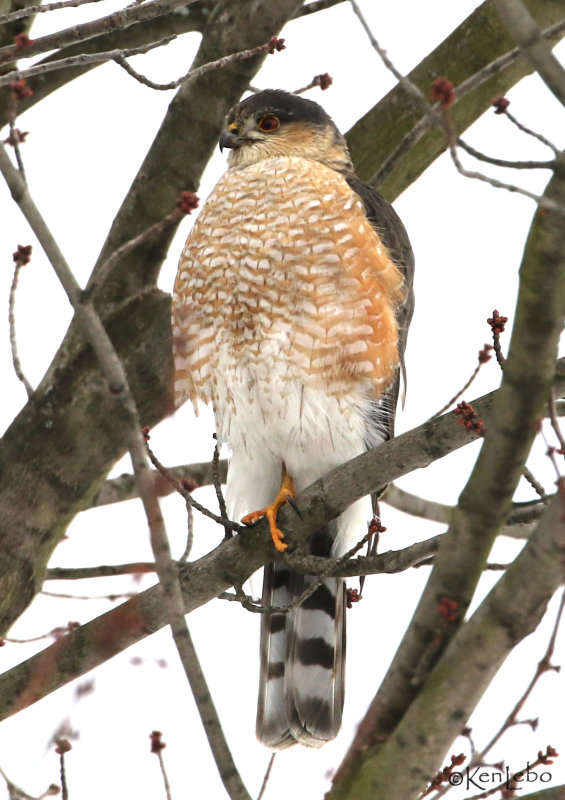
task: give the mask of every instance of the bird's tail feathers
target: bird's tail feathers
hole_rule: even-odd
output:
[[[336,736],[341,724],[344,694],[345,636],[345,585],[343,579],[329,578],[300,605],[287,613],[262,614],[260,685],[257,724],[257,735],[260,741],[273,749],[282,749],[298,742],[310,746],[319,747]],[[315,578],[294,573],[281,563],[266,566],[263,590],[263,604],[271,606],[289,606]]]

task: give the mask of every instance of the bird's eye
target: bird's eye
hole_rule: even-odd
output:
[[[265,132],[273,132],[280,127],[280,122],[278,118],[274,115],[267,115],[260,119],[257,125],[259,129]]]

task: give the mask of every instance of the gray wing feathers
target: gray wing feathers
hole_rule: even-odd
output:
[[[406,386],[406,377],[404,357],[409,327],[414,309],[414,294],[413,290],[414,272],[414,254],[405,227],[392,206],[370,185],[365,183],[355,176],[348,176],[347,180],[352,189],[357,193],[363,202],[368,219],[376,230],[395,263],[403,274],[406,290],[406,298],[397,311],[398,333],[399,334],[398,347],[400,362],[400,372],[391,388],[386,392],[382,399],[382,405],[388,416],[388,432],[390,439],[393,435],[395,413],[399,391],[400,375],[402,375],[404,386]]]

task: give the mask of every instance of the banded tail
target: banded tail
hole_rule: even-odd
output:
[[[339,578],[329,578],[297,608],[287,613],[263,614],[261,622],[261,655],[257,729],[257,738],[272,749],[282,749],[297,743],[318,748],[336,736],[341,725],[344,696],[345,662],[345,581]],[[315,578],[294,573],[281,563],[266,565],[263,589],[263,604],[271,606],[288,606]]]

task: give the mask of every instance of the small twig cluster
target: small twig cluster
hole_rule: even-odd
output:
[[[487,318],[487,322],[491,329],[493,340],[493,346],[498,363],[501,368],[504,366],[505,358],[502,352],[500,342],[500,334],[505,331],[505,326],[508,321],[508,318],[500,314],[496,308],[492,313],[492,317]]]
[[[462,754],[451,756],[450,764],[438,771],[422,794],[420,795],[420,799],[425,797],[440,786],[448,782],[455,768],[463,764],[466,759],[466,755]]]
[[[435,418],[440,416],[447,411],[450,407],[471,385],[474,381],[483,365],[490,361],[491,357],[490,352],[494,347],[486,343],[478,354],[478,363],[472,374],[462,388],[437,412],[431,418]]]
[[[453,413],[458,417],[458,421],[468,430],[480,436],[485,434],[483,419],[479,417],[472,405],[462,400],[457,406]]]

